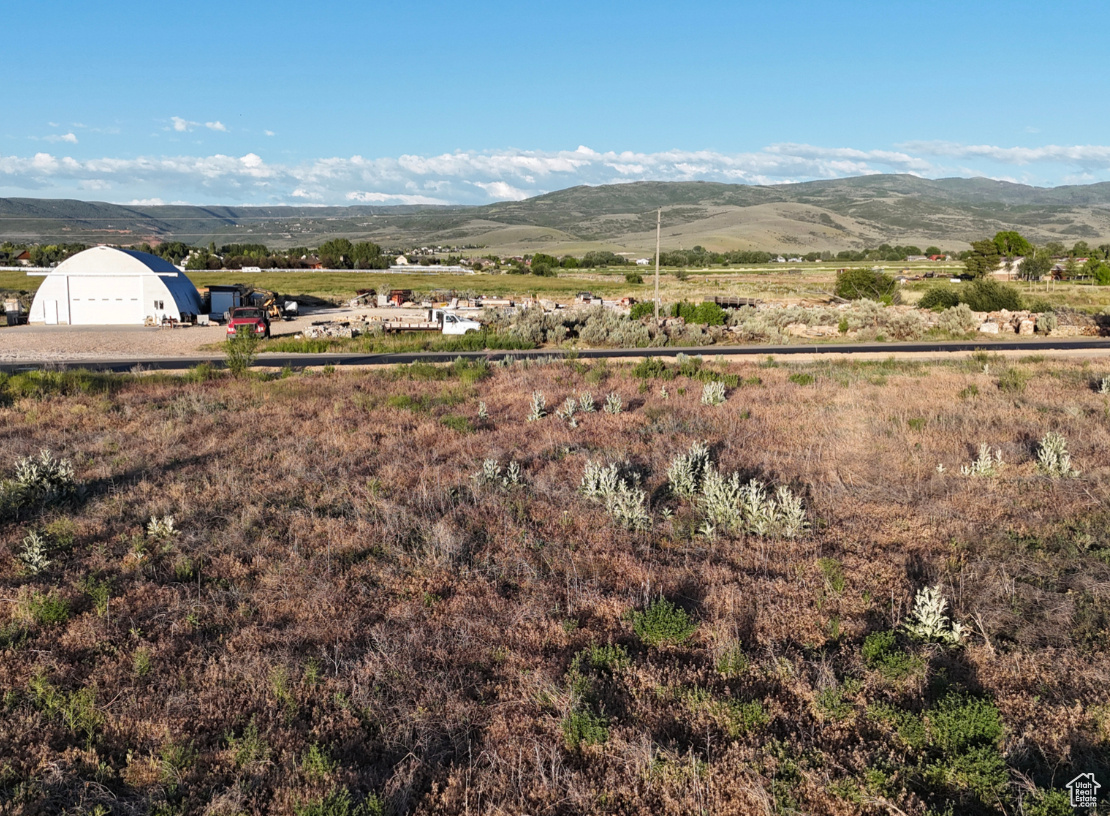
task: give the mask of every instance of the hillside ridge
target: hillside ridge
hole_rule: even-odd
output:
[[[190,244],[260,242],[275,247],[312,246],[332,237],[372,240],[389,247],[446,244],[507,252],[536,250],[573,252],[594,249],[640,252],[654,247],[655,210],[662,207],[664,234],[669,248],[702,245],[715,250],[744,249],[799,251],[854,249],[881,244],[934,244],[953,249],[998,230],[1015,229],[1036,242],[1085,240],[1094,243],[1110,240],[1110,182],[1045,188],[983,178],[927,179],[905,174],[880,174],[838,179],[763,186],[701,181],[680,182],[642,181],[600,186],[576,186],[526,199],[478,206],[372,205],[334,206],[125,205],[70,199],[0,198],[0,240],[34,243],[132,243],[180,240]]]

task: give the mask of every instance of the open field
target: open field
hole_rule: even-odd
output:
[[[269,271],[257,274],[231,271],[187,273],[198,287],[221,284],[243,283],[294,297],[314,297],[337,303],[350,299],[360,289],[412,289],[418,292],[447,291],[519,298],[529,295],[569,302],[579,290],[612,299],[628,296],[647,301],[654,297],[653,268],[630,266],[585,270],[560,270],[557,277],[549,278],[526,275],[480,274],[475,275],[391,274],[376,272],[333,272]],[[664,302],[711,299],[717,295],[755,297],[771,302],[825,302],[833,290],[837,269],[867,265],[842,262],[768,264],[742,267],[662,268],[659,288]],[[1110,287],[1101,287],[1088,283],[1054,283],[1050,288],[1014,281],[1027,299],[1046,300],[1056,306],[1097,311],[1110,306]],[[963,272],[961,263],[914,262],[884,265],[888,274],[897,274],[904,269],[911,275],[920,275],[929,270],[953,275]],[[34,292],[43,278],[27,276],[24,272],[0,270],[0,290]],[[929,286],[950,286],[944,277],[907,283],[902,292],[907,302],[915,302]],[[628,284],[624,277],[628,271],[643,275],[644,284]]]
[[[806,366],[582,363],[434,366],[237,380],[198,370],[182,378],[49,373],[0,377],[0,770],[0,812],[304,814],[387,813],[871,813],[1069,813],[1061,786],[1082,771],[1110,779],[1110,399],[1094,387],[1110,370],[1085,362],[982,356],[949,364],[824,362]],[[745,515],[698,466],[673,467],[695,442],[705,442],[714,470],[790,490],[765,516]],[[931,642],[904,629],[916,593],[936,585],[965,634],[939,625]],[[1050,430],[1063,434],[1077,474],[1053,479],[1036,468],[1039,443]],[[588,463],[616,463],[623,485],[605,506],[578,490]],[[45,448],[74,463],[73,487],[64,472],[15,481],[16,460]],[[577,413],[575,427],[553,409],[588,390],[599,405],[620,393],[623,412]],[[996,475],[960,475],[985,443]],[[702,404],[703,387],[714,380],[725,386],[722,405]],[[532,393],[546,395],[546,416],[527,422]]]

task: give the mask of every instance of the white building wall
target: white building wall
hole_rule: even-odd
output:
[[[47,323],[47,309],[56,309],[57,324],[69,324],[70,320],[69,307],[68,282],[66,276],[47,275],[38,289],[29,314],[29,323]]]

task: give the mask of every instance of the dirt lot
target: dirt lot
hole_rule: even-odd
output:
[[[137,326],[63,326],[25,325],[0,329],[0,362],[27,360],[68,360],[170,357],[192,356],[210,351],[210,346],[225,339],[225,328],[221,326],[196,326],[172,329]],[[389,316],[415,317],[420,311],[407,309],[375,310],[324,309],[304,314],[294,320],[274,323],[271,328],[273,337],[290,336],[301,331],[313,322],[360,314],[368,314],[388,311]]]

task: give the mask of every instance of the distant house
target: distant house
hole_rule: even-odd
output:
[[[396,257],[394,264],[396,266],[405,266],[409,264],[409,261],[406,256],[402,254]]]
[[[922,255],[911,255],[906,258],[906,262],[924,261],[930,259],[926,256]]]
[[[13,262],[21,265],[28,266],[32,265],[31,257],[28,250],[24,250],[16,255],[12,258]]]
[[[646,266],[650,265],[651,261],[646,258],[640,258],[635,261],[636,265],[642,266]]]
[[[947,255],[936,254],[928,256],[928,260],[936,262],[937,261],[946,261],[949,259]]]

